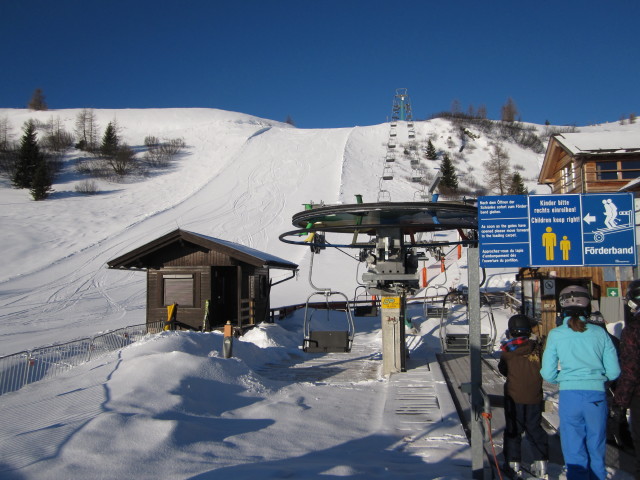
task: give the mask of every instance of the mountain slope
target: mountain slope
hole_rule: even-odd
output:
[[[109,121],[117,120],[122,139],[140,153],[147,134],[163,138],[183,138],[187,147],[170,168],[120,182],[98,181],[99,193],[88,197],[75,192],[75,185],[85,179],[74,167],[84,154],[74,149],[68,152],[50,200],[34,203],[26,190],[11,189],[8,179],[0,179],[0,221],[2,225],[0,247],[4,253],[4,267],[0,272],[0,354],[93,334],[99,331],[144,322],[145,296],[145,273],[106,270],[106,262],[178,227],[240,243],[301,264],[300,277],[275,287],[272,293],[273,306],[302,302],[312,291],[307,281],[309,249],[280,242],[278,236],[291,228],[291,217],[310,202],[353,203],[355,194],[362,194],[365,202],[376,202],[389,132],[389,124],[343,129],[301,130],[282,123],[231,112],[208,109],[153,109],[145,110],[94,110],[101,132]],[[461,155],[458,129],[447,120],[437,119],[414,124],[420,148],[431,138],[437,148],[457,155],[457,169],[468,178],[482,182],[482,163],[488,159],[492,139],[477,132],[478,138],[468,141]],[[314,267],[314,284],[341,291],[351,298],[356,284],[357,261],[341,252],[328,249],[321,254]],[[20,139],[22,123],[31,118],[43,123],[57,119],[72,133],[79,110],[36,112],[24,110],[0,109],[0,118],[6,118],[16,140]],[[394,165],[395,177],[389,188],[393,201],[413,201],[416,190],[408,160],[400,157]],[[507,143],[512,164],[518,166],[532,188],[543,156]],[[406,124],[398,124],[399,149],[408,142]],[[425,169],[434,177],[440,162],[424,160]]]

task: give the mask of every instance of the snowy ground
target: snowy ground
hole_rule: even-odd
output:
[[[0,477],[13,479],[106,478],[334,478],[469,478],[469,453],[458,422],[453,422],[446,394],[440,396],[439,417],[420,435],[404,435],[388,412],[393,383],[379,377],[375,365],[379,349],[379,324],[358,321],[356,343],[362,349],[364,373],[345,383],[339,367],[352,361],[340,359],[317,380],[274,379],[264,365],[297,365],[307,358],[300,353],[300,316],[272,325],[262,325],[235,343],[235,359],[221,359],[221,338],[218,334],[164,333],[67,372],[64,376],[34,384],[20,391],[0,397]],[[307,282],[308,249],[281,243],[277,236],[291,228],[290,218],[308,202],[353,203],[355,194],[363,194],[366,202],[376,201],[389,124],[349,129],[299,130],[280,123],[230,112],[198,109],[95,111],[101,128],[116,117],[124,140],[141,150],[145,135],[184,139],[188,148],[170,169],[122,182],[98,181],[100,193],[86,197],[75,192],[74,186],[85,178],[73,169],[81,152],[71,151],[49,201],[33,202],[26,191],[11,189],[7,179],[0,180],[0,246],[4,254],[0,282],[0,355],[90,335],[101,331],[145,322],[145,273],[106,270],[106,262],[178,227],[253,247],[301,264],[300,278],[275,287],[272,299],[273,306],[303,302],[311,290]],[[328,250],[315,260],[314,283],[354,295],[358,262],[341,252]],[[23,122],[34,117],[43,122],[58,117],[72,132],[77,110],[40,112],[0,109],[13,127],[14,138],[19,139]],[[417,139],[433,138],[438,148],[458,151],[454,129],[447,121],[416,122]],[[428,263],[430,284],[444,288],[466,284],[465,258],[448,260],[449,270],[442,274],[433,258]],[[421,334],[415,338],[416,358],[428,363],[439,348],[436,320],[416,319]],[[509,145],[512,162],[520,165],[531,187],[542,157]],[[410,167],[399,165],[395,182],[389,187],[393,201],[412,201],[415,188],[408,179]],[[479,138],[464,160],[465,173],[479,177],[489,147],[487,139]],[[514,272],[490,271],[485,288],[504,289],[512,283]],[[498,331],[504,331],[507,313],[497,314]],[[432,378],[433,385],[443,385],[440,378]]]
[[[317,355],[304,354],[298,347],[301,339],[300,314],[272,325],[261,325],[234,343],[234,359],[222,359],[222,336],[216,333],[166,332],[74,369],[61,377],[28,386],[22,391],[0,397],[0,477],[10,479],[114,478],[338,478],[468,478],[470,463],[468,444],[440,376],[429,384],[437,384],[440,401],[420,430],[403,429],[390,408],[394,386],[380,376],[379,319],[360,319],[353,353],[347,354]],[[434,321],[416,324],[424,336],[411,336],[412,361],[433,361],[437,345]],[[304,363],[324,357],[326,361],[301,377],[290,373],[302,371]]]

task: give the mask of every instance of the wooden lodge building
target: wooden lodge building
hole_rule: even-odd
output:
[[[146,324],[167,320],[167,306],[177,303],[177,325],[183,328],[202,330],[206,304],[209,299],[208,328],[219,328],[229,321],[237,328],[241,329],[268,319],[270,306],[269,297],[271,285],[270,269],[290,270],[292,276],[285,279],[294,278],[298,265],[263,252],[231,242],[183,230],[178,229],[108,262],[108,267],[112,269],[147,270],[147,303]]]
[[[548,185],[554,194],[616,193],[622,191],[638,191],[636,178],[640,177],[640,138],[636,129],[628,131],[586,133],[566,133],[553,135],[549,141],[537,183]],[[623,319],[623,307],[621,299],[625,292],[627,284],[638,274],[636,267],[546,267],[521,269],[519,277],[523,282],[523,298],[526,310],[540,320],[543,335],[556,325],[556,313],[559,309],[557,297],[562,288],[571,284],[581,284],[590,289],[594,301],[591,309],[600,311],[608,322],[616,322]],[[636,232],[638,223],[638,199],[635,198],[635,217]],[[636,243],[640,236],[636,233]]]

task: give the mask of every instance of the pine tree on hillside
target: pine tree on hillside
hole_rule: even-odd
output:
[[[507,194],[514,195],[528,195],[528,190],[525,185],[522,177],[519,172],[515,172],[512,177],[510,186]]]
[[[102,143],[100,148],[100,152],[103,156],[113,158],[117,155],[119,144],[119,139],[117,133],[117,127],[114,120],[114,122],[109,122],[106,128],[103,136]]]
[[[52,191],[52,177],[48,163],[43,157],[36,167],[32,181],[32,184],[30,190],[33,200],[37,201],[46,199]]]
[[[459,186],[457,176],[456,170],[448,154],[444,153],[440,168],[442,176],[440,181],[440,185],[453,192],[457,191]]]
[[[437,152],[434,146],[431,141],[432,140],[428,140],[427,148],[426,151],[426,155],[427,159],[432,160],[436,160],[437,158]]]
[[[45,101],[45,97],[41,89],[37,88],[34,92],[28,105],[29,110],[44,111],[48,110],[48,107]]]
[[[12,179],[13,186],[16,188],[30,188],[35,174],[36,169],[41,162],[44,161],[44,155],[41,153],[37,143],[37,136],[34,122],[30,120],[24,125],[24,134],[21,140],[16,166]]]

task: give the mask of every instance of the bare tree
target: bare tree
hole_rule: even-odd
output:
[[[50,151],[58,154],[63,152],[72,146],[73,142],[73,135],[67,131],[65,129],[59,117],[53,118],[53,116],[45,126],[45,135],[43,139],[43,146]]]
[[[117,175],[121,177],[131,173],[136,168],[135,153],[127,144],[119,144],[111,155],[105,155],[105,161],[113,171]]]
[[[454,99],[451,103],[451,112],[454,116],[460,114],[462,110],[461,104],[459,100],[458,99]]]
[[[509,97],[506,102],[501,109],[501,120],[504,122],[514,122],[518,114],[518,110],[516,105],[513,99]]]
[[[0,120],[0,173],[11,178],[14,173],[16,165],[17,147],[12,137],[11,127],[8,120],[8,117],[2,117]]]
[[[175,157],[179,154],[181,150],[185,148],[185,141],[181,138],[169,139],[162,141],[154,136],[147,136],[145,139],[145,144],[148,148],[143,157],[143,161],[149,166],[154,167],[167,167]]]
[[[482,164],[485,169],[485,181],[488,187],[500,195],[504,195],[508,192],[512,179],[511,168],[508,154],[500,143],[493,143],[493,150],[490,154],[490,159]]]
[[[45,97],[41,89],[38,88],[34,91],[28,106],[29,109],[39,111],[44,111],[49,110],[45,101]]]
[[[92,152],[96,150],[98,145],[98,126],[95,113],[92,109],[84,109],[76,115],[75,134],[78,141],[76,147],[80,149]]]

